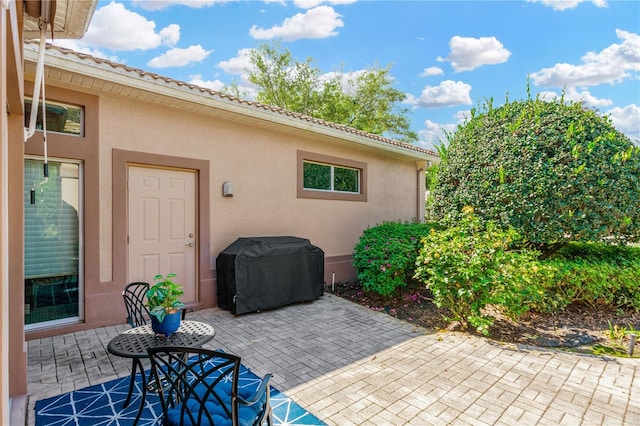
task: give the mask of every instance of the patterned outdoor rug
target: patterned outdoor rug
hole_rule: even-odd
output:
[[[126,410],[122,407],[128,391],[129,377],[114,380],[36,402],[35,410],[36,414],[36,426],[54,425],[101,426],[117,426],[132,425],[139,407],[141,379],[138,373],[136,385],[130,403]],[[286,395],[271,387],[270,397],[273,414],[274,425],[310,425],[324,425],[326,424],[293,401]],[[156,425],[163,414],[158,396],[148,392],[145,405],[138,425]],[[246,367],[241,366],[239,387],[250,387],[257,388],[260,379]]]

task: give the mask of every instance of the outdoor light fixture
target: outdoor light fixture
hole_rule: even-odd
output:
[[[224,197],[233,197],[233,187],[231,182],[227,181],[225,183],[224,181],[222,188],[222,192]]]

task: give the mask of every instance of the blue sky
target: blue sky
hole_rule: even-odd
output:
[[[578,100],[610,117],[617,129],[640,142],[640,1],[574,0],[466,1],[280,0],[160,0],[104,1],[100,0],[84,39],[74,41],[56,40],[55,44],[183,81],[218,90],[234,81],[246,88],[249,98],[255,91],[244,78],[249,63],[247,51],[262,42],[276,39],[301,62],[309,56],[323,73],[337,72],[356,73],[375,65],[390,66],[395,88],[407,93],[406,103],[411,109],[412,128],[420,135],[420,146],[430,148],[444,139],[443,130],[453,131],[469,111],[488,98],[494,98],[494,105],[501,105],[507,95],[513,100],[526,98],[527,75],[530,79],[532,96],[553,96],[565,91],[565,99]]]

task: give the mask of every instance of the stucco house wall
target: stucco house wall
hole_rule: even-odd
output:
[[[327,257],[349,255],[364,228],[381,220],[409,220],[416,217],[417,169],[415,160],[399,161],[374,152],[368,152],[315,139],[306,135],[298,135],[232,122],[222,119],[108,95],[100,97],[100,162],[101,168],[100,189],[104,202],[108,202],[111,193],[110,158],[112,149],[129,150],[172,156],[209,160],[210,179],[211,266],[218,253],[240,236],[273,235],[295,235],[308,238],[323,249]],[[298,150],[347,159],[355,159],[368,165],[367,202],[332,200],[302,199],[296,196]],[[101,280],[110,279],[111,246],[103,243],[101,247]],[[112,218],[108,209],[101,209],[101,235],[109,235]],[[222,184],[226,181],[232,182],[235,196],[227,198],[222,196]]]
[[[0,324],[0,424],[9,424],[12,412],[20,413],[25,404],[27,387],[26,381],[27,357],[23,327],[22,309],[23,291],[22,280],[23,276],[22,249],[22,208],[15,205],[22,201],[22,194],[16,183],[15,177],[22,175],[24,109],[22,104],[24,91],[23,76],[23,60],[22,51],[24,16],[22,9],[22,2],[8,2],[0,8],[0,155]]]
[[[45,63],[45,78],[49,100],[85,106],[85,133],[83,137],[49,133],[49,157],[80,159],[84,165],[84,322],[27,332],[27,340],[103,325],[123,323],[125,315],[120,293],[127,282],[127,165],[193,170],[197,173],[199,233],[196,237],[198,253],[197,290],[199,307],[216,306],[215,257],[238,237],[288,235],[307,238],[325,252],[325,280],[345,281],[356,277],[350,261],[353,249],[364,229],[386,220],[422,220],[424,212],[424,166],[438,157],[429,151],[255,103],[244,101],[63,49],[49,47]],[[357,200],[307,198],[300,187],[299,169],[302,159],[321,159],[352,162],[363,167],[363,195]],[[28,96],[33,87],[34,52],[27,49],[25,67],[25,90]],[[25,155],[42,155],[43,149],[39,132],[25,145]],[[222,184],[228,181],[233,183],[234,197],[223,197]]]

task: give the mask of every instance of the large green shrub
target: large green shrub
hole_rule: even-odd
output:
[[[422,241],[422,247],[417,260],[416,277],[426,284],[433,294],[434,302],[438,307],[443,307],[452,313],[452,317],[447,319],[460,322],[464,327],[471,325],[481,332],[487,334],[494,318],[483,311],[489,305],[501,306],[508,315],[517,317],[528,309],[531,298],[536,296],[531,290],[527,275],[522,273],[528,269],[529,263],[537,257],[537,252],[528,250],[515,251],[519,237],[514,230],[501,230],[495,223],[490,221],[483,225],[470,207],[465,207],[459,223],[442,231],[432,230]]]
[[[637,241],[640,236],[640,148],[634,146],[631,140],[613,127],[609,119],[576,103],[566,104],[562,98],[549,101],[529,99],[522,101],[507,101],[503,106],[495,108],[489,100],[479,112],[473,109],[471,118],[451,135],[436,175],[431,208],[436,219],[459,216],[463,206],[472,205],[481,219],[494,221],[506,228],[512,227],[546,256],[570,241],[597,241],[620,242]]]
[[[560,250],[551,258],[535,262],[525,273],[539,295],[530,307],[536,311],[549,313],[558,312],[573,303],[583,304],[594,309],[607,308],[632,308],[640,312],[640,248],[628,246],[626,247],[606,245],[602,243],[572,243]]]
[[[436,225],[432,224],[416,223],[385,222],[365,230],[354,250],[353,263],[356,268],[359,280],[365,290],[373,291],[385,296],[391,295],[400,287],[405,287],[412,283],[415,267],[415,263],[420,247],[420,240],[425,235]]]

